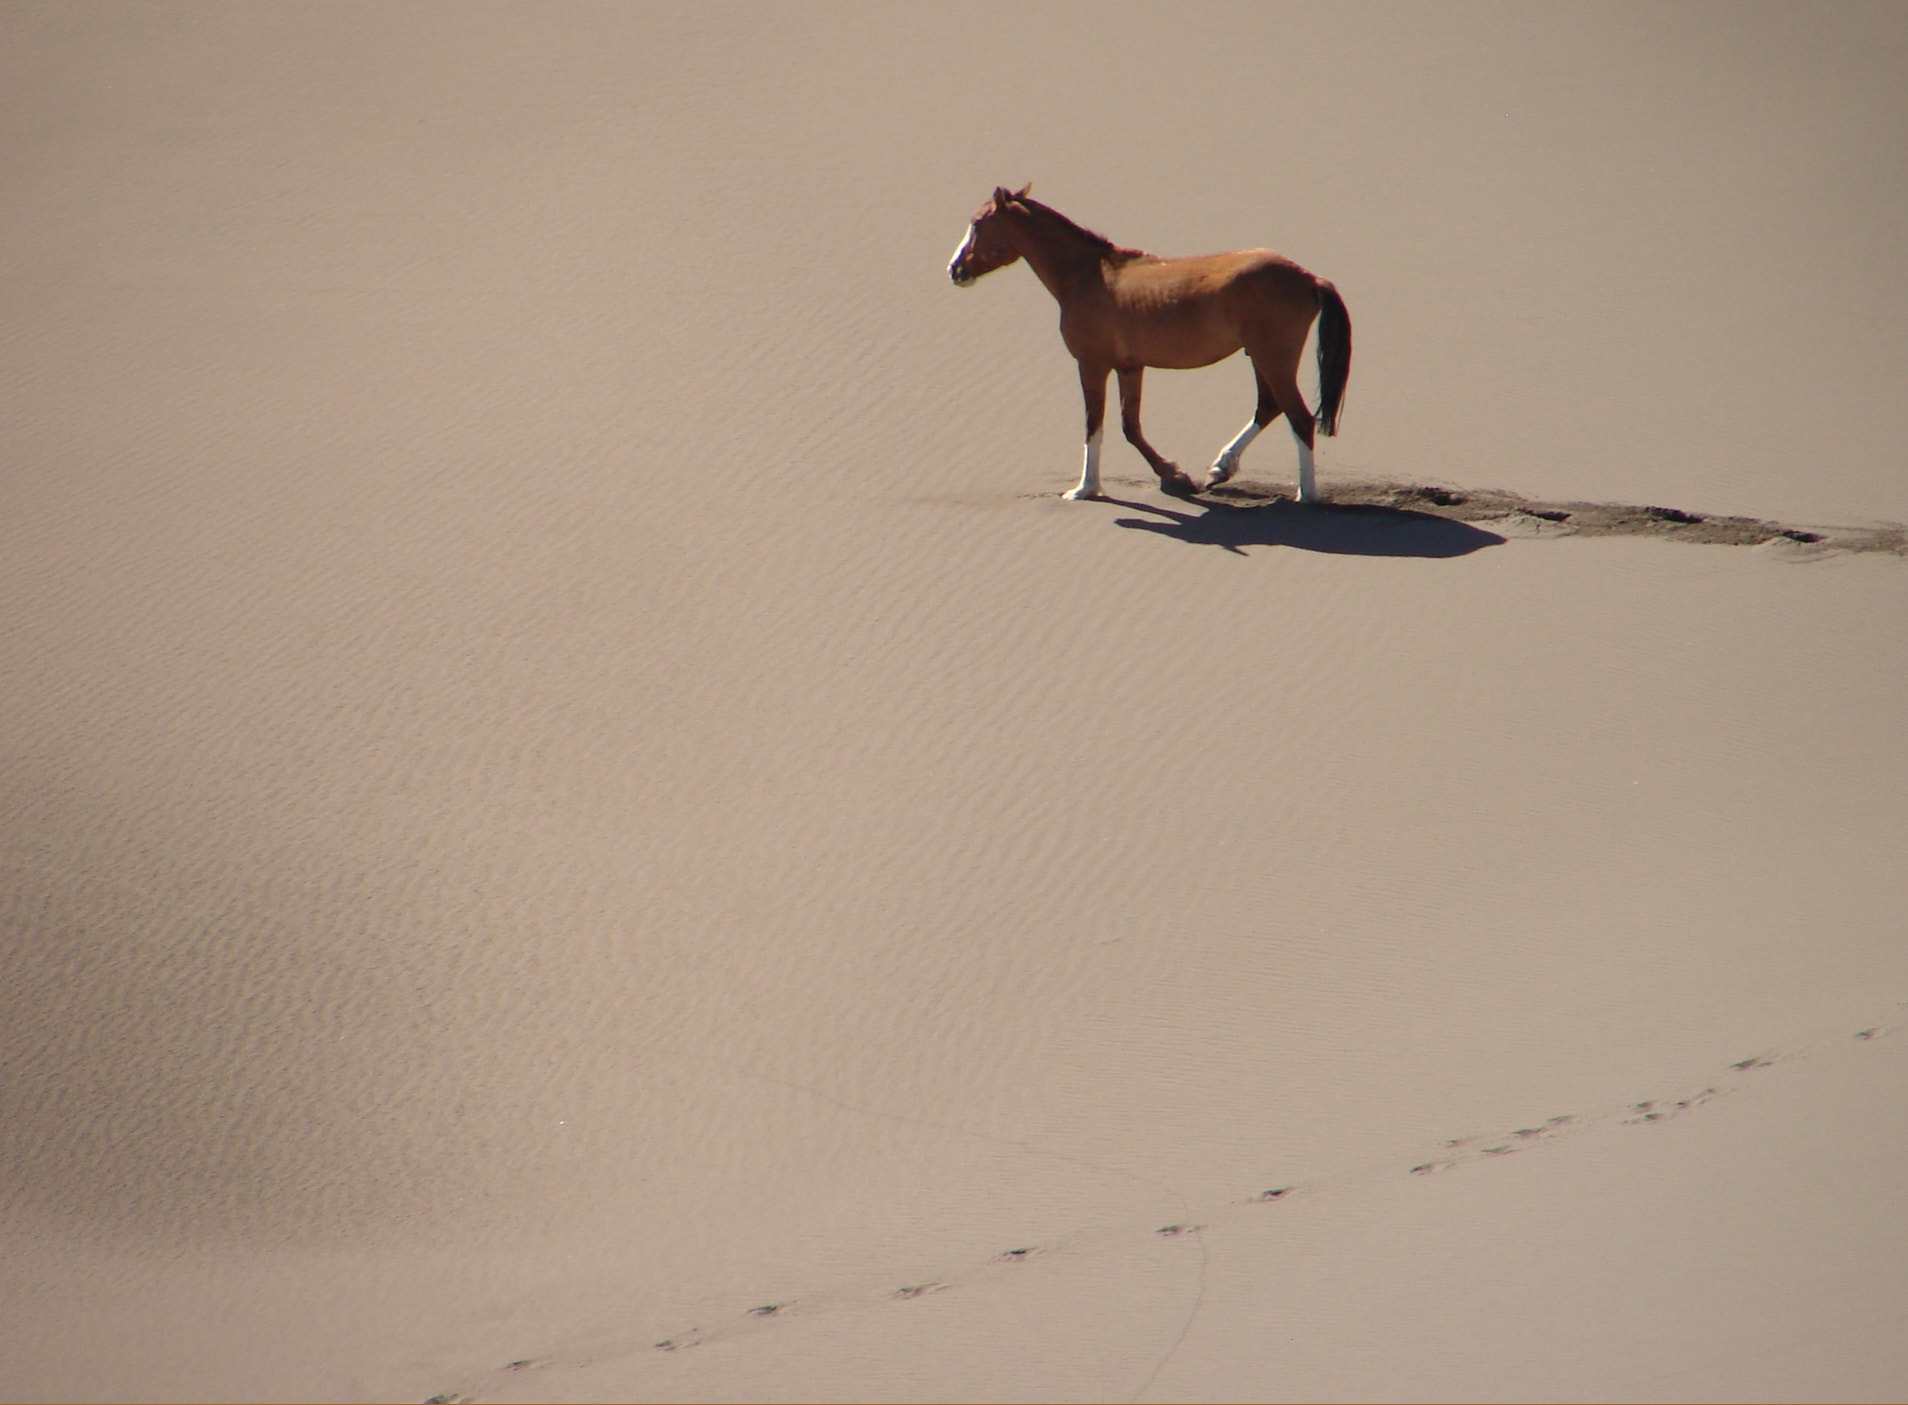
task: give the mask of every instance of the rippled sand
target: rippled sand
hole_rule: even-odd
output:
[[[1908,558],[1903,20],[1898,9],[875,9],[56,4],[0,12],[4,183],[0,709],[0,1396],[13,1399],[1896,1399],[1903,1392],[1908,965]],[[1271,244],[1339,284],[1357,343],[1343,434],[1319,454],[1329,512],[1289,506],[1290,441],[1265,435],[1228,497],[1163,499],[1125,445],[1108,446],[1109,503],[1060,502],[1078,469],[1078,393],[1046,293],[1019,267],[956,293],[942,269],[978,199],[1022,180],[1080,222],[1165,254]],[[1198,466],[1250,415],[1249,374],[1235,363],[1148,378],[1148,436]]]

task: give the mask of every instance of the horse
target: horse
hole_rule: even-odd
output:
[[[1112,242],[1030,197],[1030,184],[1014,193],[1001,186],[976,212],[947,270],[952,282],[963,288],[1023,257],[1059,304],[1061,338],[1078,363],[1087,425],[1081,482],[1062,497],[1078,501],[1101,497],[1099,463],[1108,375],[1117,372],[1124,434],[1158,475],[1162,492],[1184,497],[1222,485],[1237,473],[1244,449],[1278,414],[1285,413],[1298,448],[1297,500],[1318,502],[1313,456],[1316,431],[1335,435],[1351,363],[1351,325],[1345,305],[1334,285],[1271,250],[1253,249],[1193,257],[1166,258]],[[1215,364],[1243,348],[1253,364],[1259,397],[1252,420],[1221,450],[1200,486],[1148,444],[1140,427],[1141,386],[1145,368],[1188,369]],[[1315,417],[1297,387],[1297,370],[1312,321],[1318,320],[1319,408]]]

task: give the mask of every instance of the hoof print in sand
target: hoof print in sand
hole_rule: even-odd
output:
[[[1494,1137],[1471,1135],[1448,1139],[1441,1144],[1445,1150],[1458,1153],[1448,1159],[1424,1163],[1410,1169],[1413,1175],[1429,1175],[1448,1170],[1458,1165],[1488,1157],[1495,1158],[1510,1155],[1533,1143],[1551,1139],[1576,1129],[1579,1119],[1574,1115],[1557,1115],[1540,1124],[1517,1128]]]
[[[1203,1224],[1170,1224],[1159,1228],[1155,1232],[1158,1236],[1170,1238],[1195,1233],[1204,1228]]]
[[[1046,1253],[1047,1249],[1041,1246],[1028,1246],[1008,1250],[996,1255],[992,1262],[997,1263],[1007,1263],[1024,1262]]]
[[[1540,1126],[1515,1129],[1510,1135],[1521,1140],[1530,1140],[1555,1135],[1577,1120],[1574,1115],[1560,1115],[1550,1118]]]
[[[1528,1145],[1556,1137],[1572,1127],[1578,1119],[1571,1115],[1559,1115],[1551,1118],[1541,1125],[1517,1128],[1507,1134],[1507,1139],[1498,1144],[1481,1148],[1481,1155],[1494,1157],[1508,1155]]]
[[[1770,1056],[1755,1056],[1731,1064],[1729,1068],[1741,1072],[1753,1071],[1771,1066],[1774,1061]]]
[[[1659,1122],[1678,1116],[1722,1095],[1720,1090],[1711,1087],[1685,1098],[1668,1102],[1645,1102],[1633,1104],[1630,1109],[1632,1116],[1623,1119],[1625,1125],[1637,1125]]]
[[[935,1281],[922,1284],[902,1287],[890,1295],[896,1300],[910,1300],[945,1291],[950,1286],[943,1282]]]
[[[1268,1189],[1255,1196],[1251,1197],[1246,1203],[1264,1203],[1288,1198],[1297,1187],[1289,1186]]]
[[[692,1330],[691,1332],[657,1341],[651,1345],[654,1350],[665,1352],[672,1352],[687,1349],[700,1344],[699,1330]]]
[[[545,1357],[521,1358],[506,1363],[501,1369],[505,1371],[514,1372],[543,1369],[554,1364],[553,1358]]]
[[[473,1405],[473,1398],[462,1394],[447,1393],[431,1396],[425,1401],[423,1405]]]
[[[776,1316],[782,1314],[791,1304],[786,1302],[761,1305],[748,1309],[749,1315],[763,1318]]]

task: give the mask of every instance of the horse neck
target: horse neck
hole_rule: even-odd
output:
[[[1033,212],[1016,229],[1018,249],[1043,284],[1056,299],[1064,303],[1070,295],[1084,284],[1098,285],[1102,280],[1101,264],[1106,251],[1096,243]]]

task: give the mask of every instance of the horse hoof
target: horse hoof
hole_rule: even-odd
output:
[[[1198,490],[1197,486],[1182,472],[1162,479],[1160,485],[1162,491],[1176,497],[1192,497]]]
[[[1088,491],[1081,488],[1075,488],[1060,495],[1063,500],[1072,501],[1084,501],[1097,500],[1102,495],[1097,491]]]

